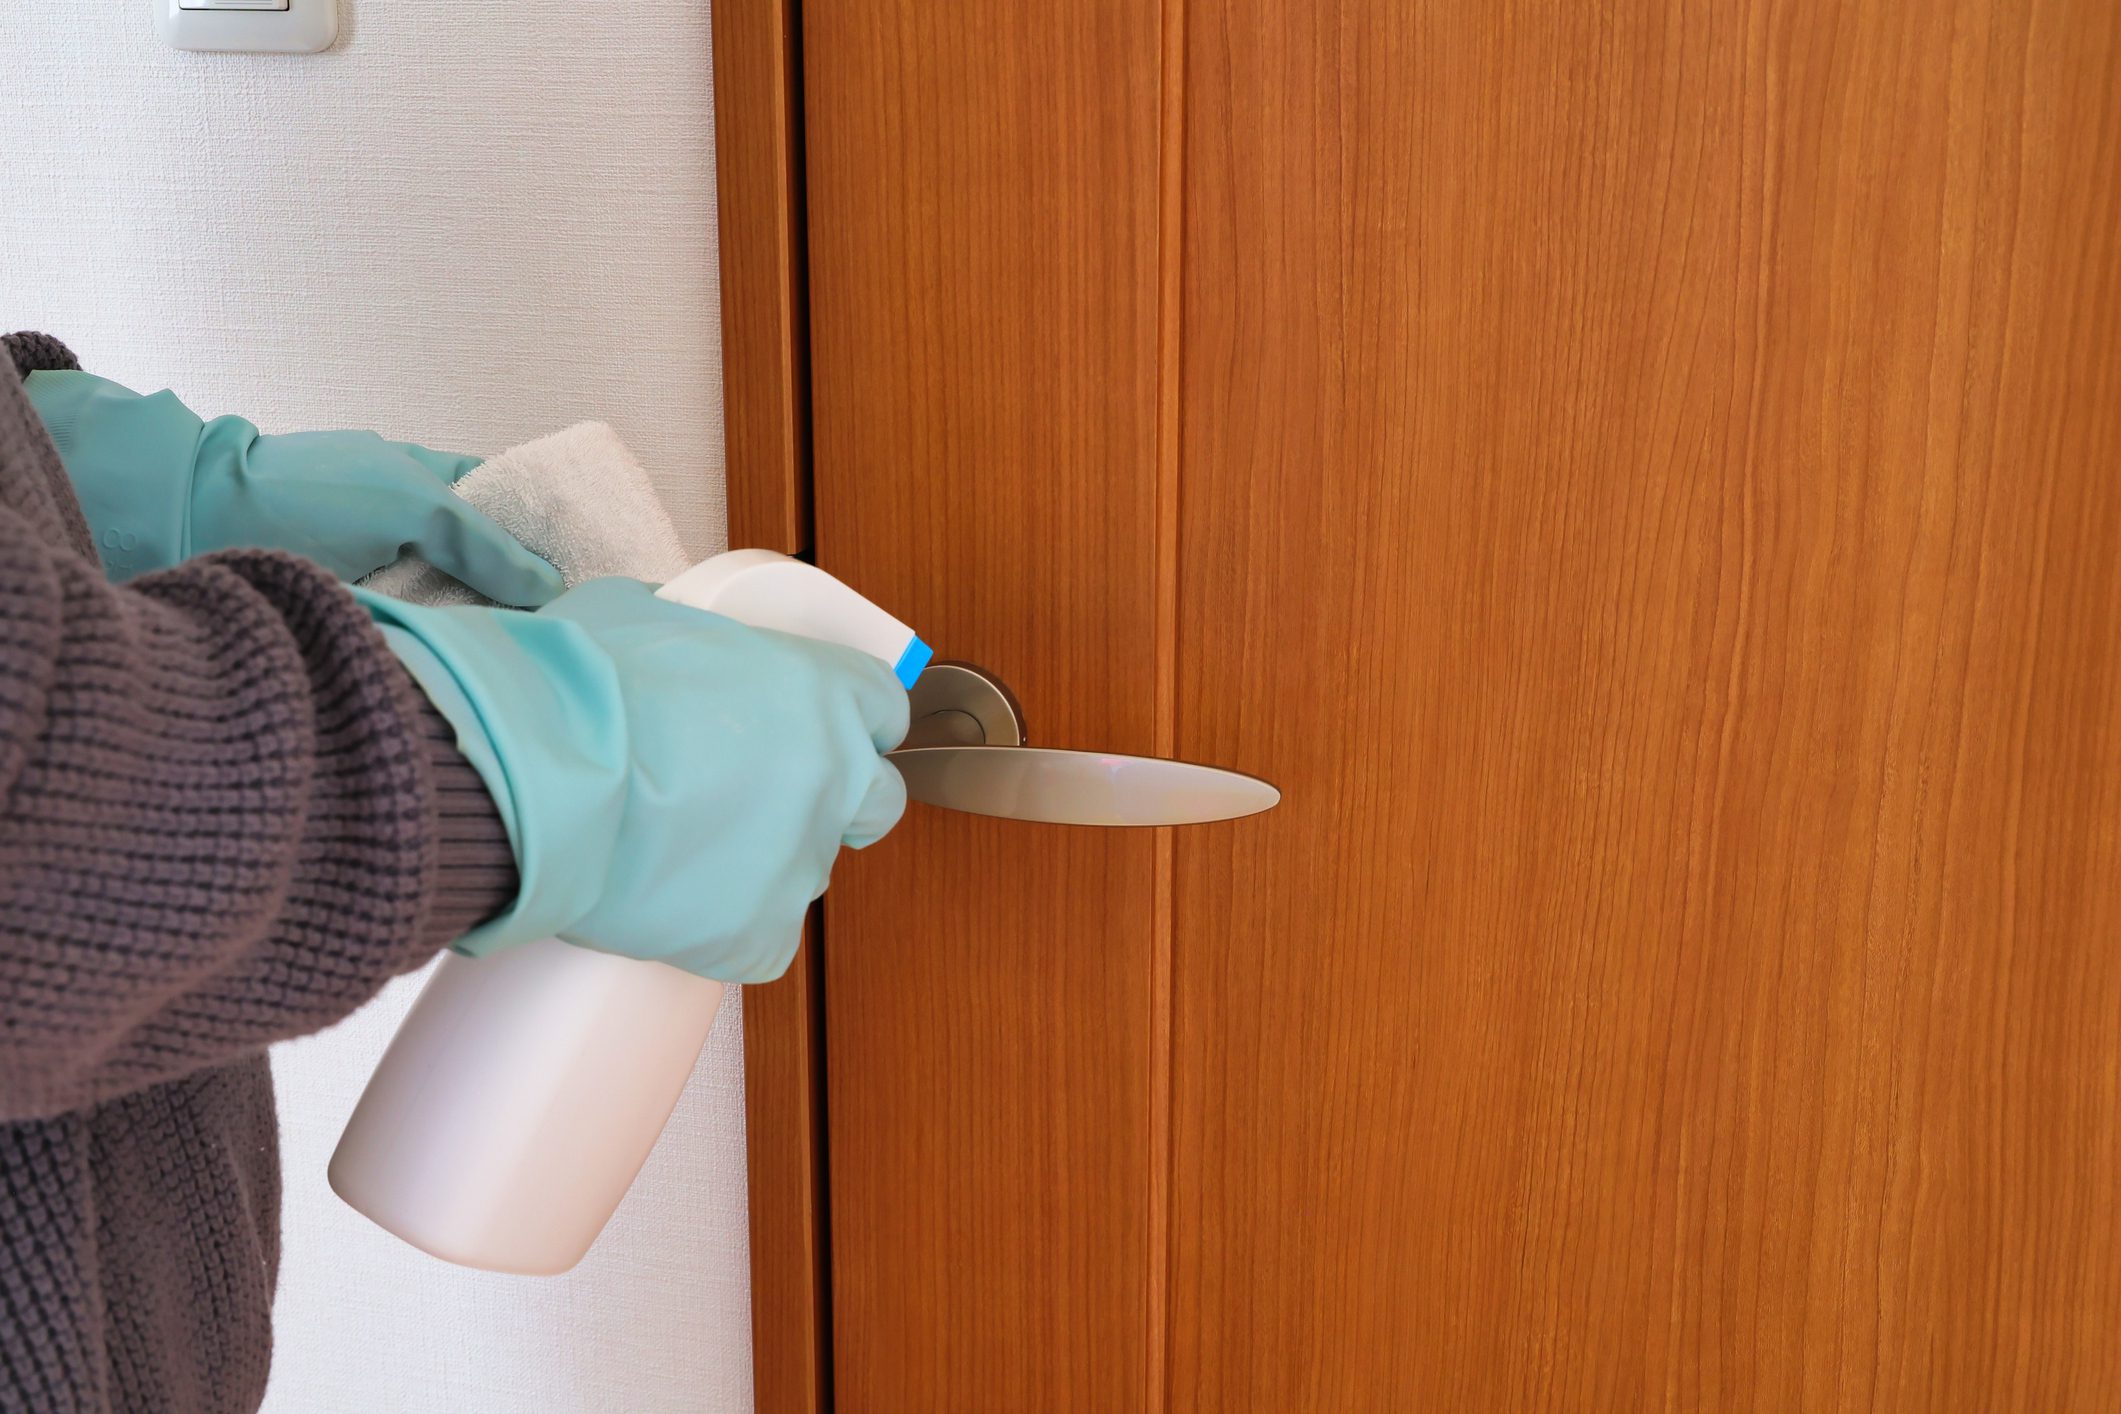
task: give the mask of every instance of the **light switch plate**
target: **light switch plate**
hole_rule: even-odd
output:
[[[196,51],[309,53],[328,49],[337,37],[337,0],[287,0],[285,9],[264,9],[251,6],[207,9],[187,7],[202,0],[154,0],[157,32],[174,48]]]

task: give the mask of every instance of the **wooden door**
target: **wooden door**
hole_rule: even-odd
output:
[[[2112,1409],[2121,1376],[2121,197],[2121,8],[2101,0],[1456,5],[1424,0],[1077,0],[958,8],[905,0],[804,0],[800,75],[814,545],[822,563],[1018,688],[1039,742],[1176,752],[1274,778],[1287,803],[1261,820],[1143,835],[1043,829],[916,811],[890,841],[843,864],[827,902],[820,990],[829,1312],[820,1389],[844,1410]]]

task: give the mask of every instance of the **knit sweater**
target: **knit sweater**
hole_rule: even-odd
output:
[[[276,1120],[265,1046],[328,1026],[508,901],[516,881],[506,838],[482,785],[353,598],[321,568],[282,553],[226,551],[116,587],[104,581],[60,460],[19,383],[34,368],[75,366],[65,348],[42,336],[8,336],[14,376],[0,370],[0,1409],[62,1414],[77,1410],[252,1411],[262,1400],[270,1353],[270,1306],[279,1248]]]

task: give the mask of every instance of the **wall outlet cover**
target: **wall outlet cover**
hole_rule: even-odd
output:
[[[153,0],[157,32],[170,46],[187,51],[311,53],[327,49],[337,40],[337,0],[287,0],[285,9],[237,8],[191,8],[213,0]]]

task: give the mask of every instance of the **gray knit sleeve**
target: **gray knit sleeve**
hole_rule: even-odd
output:
[[[157,1083],[329,1024],[508,901],[516,883],[507,843],[484,789],[358,605],[319,568],[282,553],[229,551],[114,588],[88,563],[0,505],[0,1121],[49,1116]]]

